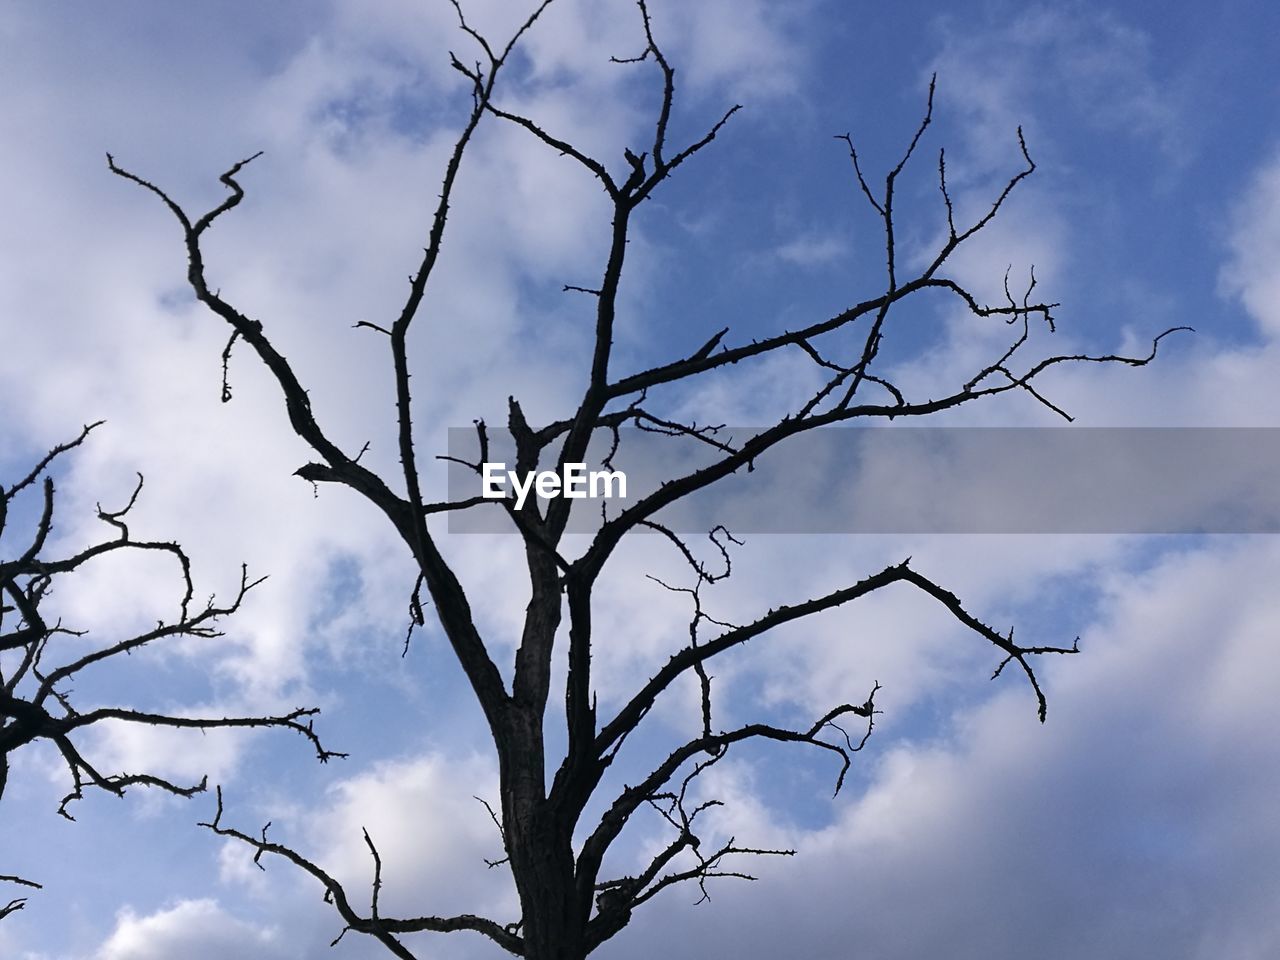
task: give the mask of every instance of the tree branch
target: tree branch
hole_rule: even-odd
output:
[[[21,651],[7,677],[0,675],[0,796],[7,784],[9,754],[37,740],[46,740],[59,751],[71,781],[71,789],[63,798],[57,811],[70,820],[69,804],[83,797],[85,788],[94,787],[119,796],[132,786],[149,786],[187,797],[203,790],[206,784],[182,785],[148,772],[104,773],[81,752],[73,737],[82,730],[107,722],[182,729],[283,728],[306,737],[321,761],[345,755],[325,748],[312,726],[316,708],[300,708],[283,715],[206,717],[175,715],[120,706],[103,706],[82,713],[74,706],[68,685],[90,667],[161,640],[177,636],[219,637],[219,621],[238,610],[247,593],[263,581],[250,581],[244,566],[236,599],[220,607],[212,596],[203,608],[192,611],[193,586],[190,560],[177,543],[132,540],[126,517],[137,503],[143,484],[141,476],[124,508],[112,511],[97,506],[98,518],[115,530],[115,536],[65,556],[49,557],[45,548],[54,523],[55,485],[47,473],[58,455],[80,444],[97,424],[86,427],[76,439],[52,449],[23,480],[9,488],[0,487],[0,518],[8,518],[10,501],[40,480],[44,501],[30,545],[15,559],[0,561],[0,596],[13,604],[0,603],[0,651]],[[121,552],[160,552],[176,561],[182,587],[176,616],[146,631],[118,640],[49,669],[45,664],[50,639],[60,634],[81,637],[88,633],[46,621],[39,610],[55,581],[80,571],[90,560]],[[23,903],[14,900],[0,914],[20,909]],[[16,613],[16,627],[7,630],[7,615]]]
[[[268,822],[258,838],[222,824],[224,811],[222,788],[215,788],[216,806],[214,819],[198,824],[220,836],[232,838],[255,849],[253,861],[260,869],[265,869],[261,861],[263,854],[279,856],[315,878],[324,888],[326,901],[333,904],[346,925],[332,943],[337,943],[348,930],[372,936],[398,957],[415,960],[415,955],[399,941],[398,936],[419,932],[441,932],[470,931],[480,933],[517,957],[523,955],[523,941],[508,928],[489,919],[469,914],[447,917],[427,916],[399,919],[382,916],[377,908],[381,885],[381,859],[367,831],[362,832],[374,863],[373,891],[369,916],[363,916],[353,908],[343,885],[324,869],[288,846],[267,840]]]

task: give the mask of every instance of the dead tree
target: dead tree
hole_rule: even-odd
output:
[[[621,370],[613,355],[615,317],[634,215],[678,169],[713,142],[740,107],[730,107],[695,142],[669,143],[669,125],[675,105],[675,72],[656,39],[645,0],[639,0],[641,53],[618,63],[652,66],[662,94],[647,144],[623,149],[618,165],[591,155],[532,118],[506,108],[497,83],[516,45],[551,1],[544,0],[505,45],[492,44],[469,24],[455,0],[460,28],[478,48],[478,61],[451,60],[470,87],[471,108],[447,162],[440,197],[427,227],[425,251],[401,310],[387,321],[358,323],[386,339],[396,396],[399,476],[380,476],[330,432],[316,415],[294,367],[273,343],[270,327],[227,299],[210,279],[201,245],[210,226],[243,202],[242,160],[220,177],[230,196],[203,215],[192,218],[163,188],[108,159],[110,171],[159,197],[181,226],[193,295],[230,328],[222,369],[233,345],[241,342],[257,355],[279,387],[292,429],[315,454],[296,473],[315,484],[344,485],[378,508],[408,548],[419,573],[410,608],[420,620],[422,588],[484,714],[497,756],[501,791],[499,825],[522,913],[510,923],[474,915],[389,916],[380,910],[382,859],[368,834],[373,898],[361,908],[338,880],[294,849],[225,825],[221,792],[209,829],[296,864],[319,882],[348,930],[373,936],[399,958],[415,957],[405,937],[422,932],[474,931],[528,960],[581,960],[627,925],[634,909],[673,885],[744,874],[734,858],[782,851],[701,844],[699,817],[709,804],[694,802],[689,786],[737,744],[760,739],[813,746],[839,759],[838,786],[865,737],[848,737],[840,723],[857,720],[871,732],[876,689],[815,713],[813,724],[795,730],[761,722],[724,730],[713,725],[708,663],[781,627],[853,602],[893,584],[907,584],[939,604],[973,634],[995,647],[1002,667],[1013,663],[1030,684],[1042,722],[1047,705],[1031,663],[1038,655],[1076,653],[1075,645],[1022,646],[969,611],[957,596],[904,561],[830,593],[778,607],[743,625],[719,624],[701,611],[698,590],[729,573],[706,564],[661,518],[662,509],[747,467],[799,434],[839,424],[924,416],[1002,394],[1019,392],[1067,417],[1034,383],[1047,370],[1068,363],[1145,364],[1154,358],[1158,336],[1148,356],[1056,355],[1023,362],[1033,322],[1053,329],[1055,304],[1035,299],[1034,278],[1024,294],[988,306],[945,271],[952,254],[989,224],[1035,166],[1019,129],[1014,147],[1020,164],[978,219],[960,223],[948,189],[944,155],[936,163],[944,239],[922,269],[905,272],[895,236],[895,192],[933,117],[933,85],[923,119],[899,161],[876,187],[867,177],[851,137],[844,135],[855,183],[883,232],[884,285],[838,314],[736,344],[729,329],[708,330],[687,353],[647,369]],[[562,498],[517,507],[430,495],[423,485],[411,409],[409,333],[424,306],[447,230],[458,172],[481,122],[511,123],[597,181],[612,203],[612,224],[595,285],[565,287],[594,301],[593,353],[577,407],[551,423],[530,424],[517,397],[509,397],[508,428],[515,440],[518,472],[585,461],[592,438],[629,424],[710,441],[718,454],[713,463],[677,476],[601,523],[585,551],[571,557],[561,548],[573,501]],[[599,716],[592,683],[593,589],[622,540],[634,532],[657,532],[670,540],[691,569],[694,610],[690,643],[664,663],[611,716]],[[1007,349],[947,394],[929,399],[912,397],[878,372],[875,364],[892,317],[908,299],[929,291],[950,295],[975,317],[1007,320],[1011,332]],[[523,541],[530,595],[509,686],[472,616],[472,601],[452,568],[428,519],[471,509],[504,509]],[[776,422],[738,443],[722,442],[707,428],[671,420],[658,405],[664,390],[793,350],[808,357],[823,377],[823,385]],[[611,799],[597,797],[604,775],[661,696],[686,677],[702,684],[701,731]],[[605,856],[638,809],[657,807],[672,828],[671,842],[635,875],[605,876]],[[555,635],[567,631],[567,687],[562,711],[568,746],[562,758],[548,758],[545,746]],[[582,816],[591,800],[606,800],[605,813],[589,824]],[[711,536],[727,562],[730,537],[722,529]],[[488,435],[478,423],[483,460]]]
[[[116,723],[196,730],[275,727],[294,731],[309,741],[321,762],[340,755],[324,748],[312,725],[316,708],[300,708],[279,716],[219,717],[176,716],[117,706],[96,706],[82,711],[75,706],[70,686],[94,673],[94,666],[167,639],[181,637],[218,637],[221,620],[237,611],[248,592],[263,581],[250,579],[244,566],[236,596],[228,603],[196,602],[189,558],[177,542],[134,540],[126,521],[143,488],[142,476],[122,509],[111,511],[98,507],[97,517],[114,530],[110,537],[69,555],[50,557],[48,543],[55,521],[55,483],[49,473],[57,457],[79,446],[99,424],[85,426],[76,438],[53,449],[23,478],[10,487],[0,486],[0,537],[23,534],[7,528],[12,504],[25,492],[43,497],[34,527],[17,551],[0,553],[0,657],[0,799],[8,782],[9,754],[34,742],[47,741],[58,751],[69,775],[70,789],[58,805],[58,813],[73,821],[69,806],[94,788],[122,797],[131,786],[148,786],[187,798],[206,789],[206,779],[194,784],[180,784],[148,772],[103,772],[79,742],[88,728]],[[59,642],[86,636],[89,632],[46,618],[46,602],[58,586],[84,567],[124,553],[151,553],[169,557],[175,565],[180,593],[174,614],[144,631],[71,656],[59,655]],[[37,888],[41,885],[17,876],[0,876],[0,881]],[[21,897],[0,908],[0,918],[25,906]]]

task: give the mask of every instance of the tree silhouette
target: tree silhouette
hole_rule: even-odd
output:
[[[178,716],[115,706],[98,706],[82,711],[76,707],[71,686],[99,664],[129,654],[145,646],[178,637],[218,637],[220,621],[238,610],[247,593],[263,581],[251,581],[243,566],[239,587],[231,602],[220,605],[212,597],[202,605],[195,600],[190,561],[182,547],[174,542],[133,539],[126,521],[143,488],[142,476],[124,508],[112,512],[99,507],[97,517],[115,530],[113,536],[68,555],[51,556],[49,544],[55,516],[55,483],[49,473],[57,457],[81,445],[99,423],[87,425],[75,439],[53,448],[27,475],[10,487],[0,486],[0,538],[9,533],[10,507],[25,491],[41,492],[43,502],[33,529],[20,552],[0,560],[0,715],[0,799],[8,782],[10,753],[42,739],[56,747],[69,775],[71,789],[60,802],[57,812],[73,821],[69,806],[92,787],[120,797],[132,786],[150,786],[187,798],[206,789],[207,781],[184,785],[147,772],[104,773],[77,742],[88,728],[113,722],[146,726],[202,730],[225,728],[279,727],[299,733],[311,743],[321,761],[340,755],[324,748],[312,725],[316,708],[300,708],[279,716],[221,717]],[[123,554],[164,554],[176,564],[181,592],[174,614],[144,631],[59,660],[58,639],[84,638],[90,631],[64,625],[60,619],[49,620],[42,610],[57,586],[88,565]],[[0,918],[24,907],[25,898],[16,898],[0,908]],[[39,889],[38,882],[5,874],[0,880]]]
[[[895,202],[899,179],[918,152],[933,115],[933,84],[922,120],[898,162],[876,187],[866,175],[851,135],[841,135],[857,186],[883,231],[884,285],[835,315],[736,344],[728,327],[703,331],[701,347],[645,370],[619,370],[613,352],[616,313],[633,215],[680,167],[713,143],[740,107],[732,105],[693,142],[677,146],[668,139],[676,97],[675,71],[657,42],[645,0],[639,0],[642,52],[615,62],[652,65],[661,88],[660,104],[644,149],[624,148],[621,164],[609,164],[504,104],[498,81],[518,44],[551,1],[542,2],[504,45],[494,44],[469,24],[456,0],[459,27],[478,47],[478,62],[451,61],[470,86],[471,108],[449,156],[422,258],[400,312],[386,323],[359,323],[387,340],[396,399],[400,476],[382,476],[341,445],[314,412],[307,388],[264,324],[227,299],[208,278],[202,243],[211,225],[242,203],[244,159],[220,176],[231,195],[205,214],[192,218],[163,188],[107,158],[111,172],[157,195],[181,225],[193,295],[231,328],[223,360],[223,399],[231,347],[242,341],[265,364],[281,393],[292,429],[315,455],[296,472],[311,483],[344,485],[379,509],[410,551],[419,575],[410,606],[417,623],[423,618],[422,589],[486,719],[498,761],[502,805],[495,815],[519,899],[521,915],[509,923],[472,914],[389,916],[381,911],[382,857],[366,832],[373,877],[368,906],[358,906],[343,884],[299,851],[226,825],[221,791],[209,829],[290,861],[320,882],[348,930],[373,936],[397,957],[414,958],[407,934],[467,930],[483,934],[513,954],[535,960],[580,960],[624,928],[634,909],[670,886],[747,875],[735,865],[742,857],[792,852],[701,843],[699,816],[717,801],[694,801],[690,786],[734,746],[754,739],[806,744],[839,758],[837,789],[872,728],[877,686],[853,701],[815,710],[812,724],[794,729],[757,721],[725,731],[714,726],[709,663],[750,641],[763,642],[778,628],[851,603],[893,584],[908,584],[936,602],[1003,657],[995,673],[1012,663],[1027,677],[1043,722],[1047,704],[1031,662],[1041,654],[1075,654],[1076,646],[1024,646],[980,620],[954,593],[902,561],[841,589],[770,610],[747,624],[722,624],[703,613],[699,590],[730,575],[731,533],[721,527],[710,532],[717,563],[707,564],[662,518],[662,510],[753,464],[796,435],[839,424],[926,416],[999,394],[1019,392],[1070,420],[1034,383],[1043,372],[1067,363],[1146,364],[1154,358],[1160,334],[1147,356],[1054,355],[1023,362],[1033,322],[1053,331],[1055,304],[1035,299],[1034,274],[1024,294],[989,306],[945,272],[952,254],[992,222],[1017,186],[1036,169],[1020,129],[1015,142],[1020,165],[975,221],[960,222],[947,185],[945,154],[938,154],[937,177],[946,227],[939,248],[916,269],[899,258]],[[716,453],[711,463],[675,476],[601,522],[583,551],[567,556],[565,535],[574,501],[566,498],[496,505],[478,498],[433,498],[424,490],[412,416],[409,336],[439,262],[459,170],[480,123],[511,123],[594,178],[609,197],[613,219],[596,286],[564,288],[595,303],[590,365],[577,407],[551,423],[530,424],[517,398],[509,397],[507,429],[514,440],[518,473],[586,461],[592,440],[632,425],[703,442]],[[593,589],[623,539],[637,531],[665,536],[688,564],[694,586],[678,587],[693,603],[689,643],[654,671],[611,716],[599,716],[592,683]],[[943,396],[917,399],[875,371],[890,313],[927,290],[951,295],[975,317],[1005,319],[1012,330],[1006,350]],[[529,599],[508,685],[472,615],[472,600],[447,560],[430,517],[502,508],[523,540]],[[822,385],[786,415],[742,441],[723,440],[715,429],[663,415],[662,391],[710,378],[730,367],[785,353],[804,353],[824,379]],[[662,695],[683,678],[696,678],[701,690],[701,731],[616,796],[601,796],[602,778]],[[635,875],[606,876],[605,855],[641,808],[657,808],[671,828],[671,840]],[[562,758],[547,758],[546,740],[556,636],[567,631],[567,683],[562,717],[567,744]],[[490,451],[487,427],[478,421],[479,467]],[[841,723],[864,723],[865,734],[850,737]],[[584,821],[589,805],[604,812]]]

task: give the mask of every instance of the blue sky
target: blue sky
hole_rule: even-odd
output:
[[[352,757],[322,767],[286,735],[180,737],[111,729],[89,742],[102,761],[223,783],[231,822],[293,842],[358,888],[369,882],[362,825],[388,854],[385,901],[419,911],[515,913],[509,880],[484,866],[499,840],[476,795],[497,799],[486,731],[439,634],[427,628],[400,658],[411,570],[391,531],[363,504],[290,476],[307,459],[265,377],[245,352],[232,360],[233,403],[217,402],[224,331],[185,294],[179,232],[155,200],[107,173],[104,151],[198,209],[222,199],[217,177],[235,159],[265,150],[243,177],[249,199],[209,235],[210,272],[237,303],[269,325],[337,433],[393,474],[391,399],[383,344],[352,323],[384,318],[399,305],[465,99],[446,52],[468,50],[444,1],[51,4],[20,0],[0,10],[0,468],[7,479],[88,420],[108,421],[60,472],[60,545],[96,537],[93,503],[127,499],[137,470],[147,475],[137,529],[188,546],[201,593],[232,591],[242,561],[270,577],[220,640],[149,651],[77,688],[84,700],[215,711],[321,705],[325,739]],[[1054,644],[1080,636],[1083,656],[1042,665],[1051,711],[1041,728],[1030,692],[1012,676],[986,682],[997,659],[918,594],[889,592],[756,645],[716,672],[723,723],[762,716],[793,722],[882,682],[885,717],[838,799],[824,758],[783,750],[742,751],[707,778],[726,803],[715,830],[756,846],[795,846],[798,857],[753,864],[759,883],[719,883],[707,905],[680,889],[651,902],[601,956],[883,957],[1260,957],[1280,948],[1277,897],[1280,666],[1275,651],[1280,544],[1270,537],[752,537],[713,602],[730,620],[852,581],[908,554],[989,621]],[[941,145],[960,212],[978,210],[1018,167],[1017,126],[1040,168],[952,273],[993,299],[1007,267],[1061,303],[1058,332],[1034,349],[1142,352],[1168,326],[1194,326],[1147,368],[1070,368],[1042,381],[1051,398],[1089,426],[1276,426],[1280,406],[1280,99],[1275,76],[1277,5],[957,4],[654,0],[655,32],[680,73],[675,138],[696,137],[734,102],[745,108],[642,212],[622,293],[618,364],[638,368],[690,352],[725,325],[732,343],[829,314],[880,292],[883,248],[837,135],[851,132],[870,171],[891,166],[919,119],[930,74],[938,73],[935,121],[901,190],[900,235],[906,257],[920,259],[943,227],[934,166]],[[243,850],[197,828],[213,799],[88,797],[71,825],[55,815],[65,787],[52,755],[19,753],[0,810],[0,869],[44,882],[24,910],[0,922],[0,956],[37,960],[376,958],[380,947],[348,937],[312,882],[281,862],[260,873]],[[510,127],[487,123],[460,179],[443,272],[415,342],[421,448],[442,451],[446,427],[502,418],[513,391],[534,421],[563,416],[583,383],[588,304],[560,287],[595,280],[609,216],[600,191],[581,171]],[[655,91],[653,70],[607,62],[642,49],[638,12],[629,1],[556,0],[507,78],[511,101],[619,167],[624,147],[642,145]],[[677,569],[664,545],[645,539],[623,550],[599,593],[598,697],[608,706],[682,643],[687,610],[642,575]],[[1007,333],[935,299],[902,312],[884,350],[882,371],[917,396],[954,386],[1001,351]],[[497,661],[508,663],[523,610],[521,551],[514,537],[446,537]],[[101,640],[153,618],[177,587],[162,568],[101,567],[62,589],[57,610]],[[767,423],[808,383],[804,361],[786,357],[732,372],[670,400],[673,409],[728,423]],[[661,703],[617,783],[697,725],[694,689]],[[1031,398],[1009,395],[933,422],[961,425],[1057,425]],[[487,942],[457,934],[417,941],[421,958],[499,956]],[[505,35],[515,10],[492,0],[466,6],[480,26]],[[636,821],[618,864],[661,841],[661,824]]]

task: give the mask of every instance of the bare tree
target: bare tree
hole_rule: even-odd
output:
[[[77,438],[53,448],[27,475],[10,487],[0,486],[0,538],[8,531],[11,504],[25,491],[42,493],[43,502],[30,537],[20,551],[0,561],[0,799],[7,785],[10,753],[43,739],[57,748],[69,776],[70,789],[59,804],[58,813],[73,821],[69,806],[92,787],[120,797],[132,786],[149,786],[187,798],[206,789],[207,780],[184,785],[145,771],[104,773],[77,742],[89,728],[114,722],[147,726],[201,730],[276,727],[294,731],[310,742],[321,762],[341,755],[325,749],[312,726],[316,708],[300,708],[279,716],[219,717],[179,716],[115,706],[98,706],[82,711],[73,702],[71,684],[93,672],[93,666],[133,652],[149,644],[179,637],[218,637],[220,621],[238,610],[248,592],[263,581],[250,579],[245,567],[233,601],[221,605],[213,598],[202,604],[195,600],[189,557],[178,543],[132,539],[126,519],[142,491],[142,476],[122,509],[111,511],[98,507],[98,518],[114,529],[111,537],[68,555],[50,556],[49,541],[54,526],[55,484],[49,473],[57,457],[79,446],[100,423],[85,426]],[[174,613],[149,629],[59,661],[59,639],[84,638],[89,632],[49,620],[42,610],[57,585],[100,558],[124,553],[153,553],[169,557],[176,564],[180,594]],[[0,918],[22,908],[26,900],[18,897],[0,909]],[[6,874],[0,880],[39,889],[37,882]]]
[[[729,531],[711,531],[718,556],[713,567],[661,519],[663,509],[752,464],[796,435],[838,424],[925,416],[1003,393],[1022,393],[1069,419],[1034,383],[1047,370],[1068,363],[1146,364],[1154,358],[1160,334],[1147,356],[1055,355],[1023,361],[1033,322],[1053,330],[1055,303],[1036,300],[1034,275],[1025,293],[988,306],[945,271],[953,254],[995,219],[1013,191],[1036,169],[1019,129],[1015,144],[1020,165],[976,220],[960,222],[948,188],[945,156],[939,152],[936,173],[945,228],[940,246],[921,268],[905,272],[896,237],[895,202],[899,179],[919,150],[933,115],[933,84],[922,120],[897,164],[874,186],[849,135],[837,137],[849,151],[854,181],[883,232],[884,285],[838,314],[734,345],[729,329],[707,330],[696,350],[648,369],[621,371],[613,356],[615,318],[634,214],[680,167],[713,142],[740,107],[732,106],[692,142],[677,146],[668,140],[675,100],[675,71],[656,40],[645,0],[639,5],[642,50],[618,63],[651,65],[661,90],[660,103],[644,148],[625,148],[618,166],[591,155],[536,120],[506,107],[497,82],[518,43],[550,3],[544,0],[504,45],[492,43],[469,24],[455,0],[460,28],[478,46],[478,61],[451,60],[470,86],[471,108],[447,162],[440,197],[428,224],[425,251],[398,316],[357,324],[387,338],[396,399],[400,476],[382,476],[360,461],[318,419],[295,369],[274,344],[267,326],[224,297],[209,277],[201,244],[211,226],[243,201],[242,160],[220,177],[231,195],[205,214],[193,218],[159,186],[108,159],[110,171],[159,197],[181,225],[193,294],[231,328],[222,370],[234,344],[244,342],[266,366],[280,389],[292,429],[315,453],[296,473],[315,484],[343,484],[381,510],[408,548],[419,573],[410,608],[421,623],[421,587],[481,707],[496,751],[501,789],[500,830],[522,913],[508,922],[472,915],[387,916],[380,908],[382,860],[368,833],[373,895],[363,908],[324,868],[294,849],[225,825],[221,791],[209,829],[294,863],[320,882],[348,930],[371,935],[402,959],[414,957],[407,934],[470,930],[529,960],[580,960],[624,928],[634,909],[670,886],[746,874],[734,864],[743,856],[792,852],[701,843],[699,816],[716,801],[695,801],[690,785],[737,744],[760,739],[813,746],[839,759],[838,788],[873,724],[877,686],[853,701],[814,711],[813,723],[794,729],[758,722],[726,730],[714,726],[708,664],[751,640],[764,643],[776,629],[845,605],[894,584],[908,584],[937,603],[1002,657],[994,674],[1013,663],[1030,683],[1042,722],[1047,705],[1032,665],[1035,656],[1076,653],[1075,645],[1025,646],[979,619],[950,591],[903,561],[830,593],[775,608],[745,625],[721,624],[702,611],[700,589],[729,575]],[[424,488],[411,413],[409,335],[439,262],[459,170],[478,126],[487,120],[513,124],[596,180],[610,199],[613,218],[596,285],[564,289],[594,298],[593,356],[577,407],[551,423],[531,424],[514,395],[507,406],[519,473],[585,461],[592,439],[634,425],[707,442],[716,452],[711,464],[674,477],[601,523],[583,552],[568,557],[564,537],[574,501],[562,498],[524,504],[430,495]],[[593,589],[623,539],[635,532],[661,533],[687,562],[694,585],[680,588],[694,604],[688,644],[655,670],[612,716],[599,717],[592,682]],[[1003,318],[1011,327],[1007,349],[949,392],[931,399],[915,398],[876,371],[891,312],[924,291],[942,291],[978,318]],[[523,541],[530,597],[508,685],[472,615],[472,602],[427,522],[433,517],[474,509],[504,509]],[[662,415],[661,392],[788,351],[807,355],[824,382],[786,415],[743,441],[722,441],[714,430]],[[701,730],[616,796],[601,798],[602,778],[661,696],[684,678],[696,679],[701,688]],[[606,876],[605,855],[641,808],[657,808],[673,831],[669,843],[634,875]],[[545,748],[556,633],[567,629],[567,684],[562,717],[568,745],[558,761]],[[488,459],[488,434],[482,421],[476,427],[482,462]],[[593,823],[582,819],[592,800],[605,810]],[[861,737],[845,734],[846,720],[866,725]]]

